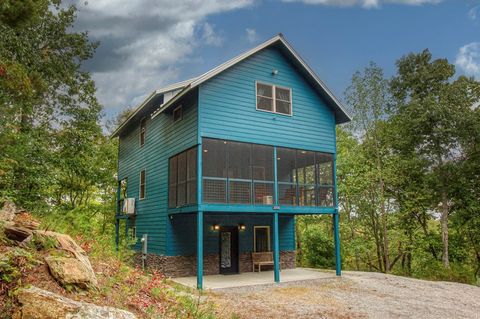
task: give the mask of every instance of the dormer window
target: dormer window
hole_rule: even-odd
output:
[[[256,106],[257,110],[265,111],[270,112],[287,115],[292,115],[292,98],[291,89],[268,84],[256,82]]]
[[[181,105],[177,107],[176,107],[173,112],[173,121],[176,122],[182,119],[183,117],[183,110]]]
[[[145,144],[146,134],[146,118],[142,118],[141,122],[140,123],[140,146],[143,146]]]

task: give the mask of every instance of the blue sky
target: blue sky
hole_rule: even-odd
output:
[[[98,98],[104,106],[107,117],[111,117],[126,107],[136,105],[150,92],[167,84],[196,76],[275,35],[281,32],[333,92],[341,99],[354,71],[363,69],[372,60],[383,68],[387,77],[395,74],[395,61],[403,55],[428,48],[435,57],[444,57],[456,65],[458,74],[467,74],[480,79],[480,0],[291,0],[286,2],[261,0],[181,0],[173,1],[137,0],[97,0],[85,6],[80,4],[78,29],[89,30],[92,39],[101,43],[96,56],[84,66],[92,72],[98,88]]]

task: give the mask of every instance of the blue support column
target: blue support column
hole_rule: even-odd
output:
[[[119,234],[120,222],[118,217],[119,217],[121,209],[120,207],[121,189],[121,182],[119,181],[117,181],[117,194],[116,199],[115,226],[115,239],[116,251],[120,250],[119,249]]]
[[[337,181],[336,170],[336,152],[333,159],[333,167],[334,189],[334,199],[335,211],[332,217],[333,221],[334,229],[334,237],[335,255],[336,275],[341,277],[341,259],[340,242],[339,225],[339,221],[338,198]]]
[[[197,213],[197,289],[203,289],[203,237],[204,217],[204,213],[201,208]],[[198,134],[197,157],[197,203],[200,208],[202,205],[203,184],[202,167],[202,140],[200,132],[200,117],[198,117],[199,124],[198,125]]]
[[[274,200],[275,206],[278,206],[278,184],[277,165],[277,148],[278,147],[274,146],[274,161],[273,165],[274,171]]]
[[[336,274],[337,276],[341,276],[341,259],[340,246],[339,225],[339,217],[338,208],[334,214],[333,214],[334,234],[335,253],[335,257],[336,263],[335,262],[336,268]]]
[[[203,289],[203,211],[198,211],[197,216],[197,289]]]
[[[276,283],[280,283],[280,277],[279,256],[279,219],[278,212],[274,212],[274,221],[273,225],[274,231],[274,278]]]

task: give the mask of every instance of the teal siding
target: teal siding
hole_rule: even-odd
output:
[[[146,143],[140,148],[139,133],[139,123],[127,134],[120,137],[119,150],[119,180],[128,177],[127,193],[129,197],[135,197],[137,204],[137,215],[135,219],[137,238],[141,238],[146,233],[149,237],[148,247],[150,252],[165,255],[167,243],[166,229],[168,198],[168,158],[197,144],[197,116],[196,95],[194,94],[181,101],[183,105],[183,119],[173,124],[171,113],[163,113],[152,119],[147,115]],[[140,173],[142,169],[146,169],[146,198],[139,201],[139,185]],[[139,249],[139,243],[135,247]]]
[[[199,91],[199,113],[201,121],[200,132],[201,136],[272,145],[328,152],[335,153],[334,133],[335,121],[334,113],[294,67],[277,49],[268,48],[230,68],[201,85]],[[292,88],[292,94],[293,116],[275,114],[256,110],[255,91],[255,85],[256,81]],[[274,69],[279,70],[276,76],[271,75]]]
[[[221,138],[230,140],[335,153],[335,117],[333,112],[289,61],[276,48],[268,48],[241,62],[204,83],[191,94],[178,103],[183,104],[183,120],[174,124],[170,112],[165,112],[152,119],[148,115],[146,143],[142,148],[139,144],[139,122],[127,133],[120,136],[119,151],[119,180],[128,177],[128,196],[137,198],[137,214],[135,221],[138,239],[145,233],[149,235],[148,252],[165,255],[194,255],[196,251],[196,213],[168,215],[168,158],[201,142],[201,137]],[[233,215],[221,212],[206,214],[204,226],[204,254],[218,253],[218,232],[210,230],[213,224],[228,226],[235,226],[241,223],[246,224],[247,230],[239,232],[240,252],[248,252],[253,250],[253,225],[272,225],[273,214],[247,214],[240,212]],[[256,81],[292,88],[293,115],[289,116],[257,111],[255,107],[255,85]],[[280,250],[295,250],[295,222],[293,216],[280,215]],[[146,199],[138,201],[140,170],[146,169]],[[278,70],[278,75],[271,75],[274,69]],[[136,244],[136,249],[140,249],[140,244]],[[273,230],[271,233],[273,246]]]
[[[246,224],[246,230],[239,232],[239,241],[240,253],[253,251],[253,234],[254,226],[270,226],[271,230],[271,247],[273,250],[273,227],[272,223],[273,215],[238,215],[216,214],[206,214],[204,221],[204,254],[215,254],[219,252],[219,232],[211,229],[214,224],[222,226],[238,226],[238,224]],[[174,215],[169,221],[171,244],[169,244],[168,255],[196,255],[196,214]],[[280,246],[280,250],[295,250],[295,237],[294,216],[281,216],[279,220]]]

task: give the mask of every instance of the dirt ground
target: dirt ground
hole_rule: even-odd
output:
[[[218,312],[221,317],[229,317],[234,313],[241,318],[380,318],[480,318],[480,287],[456,283],[444,282],[434,282],[376,273],[358,272],[344,272],[342,278],[322,279],[273,285],[254,286],[216,290],[208,293],[208,298],[218,306]]]

